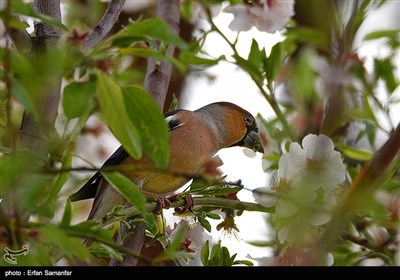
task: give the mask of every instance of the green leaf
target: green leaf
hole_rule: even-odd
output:
[[[62,102],[65,115],[70,119],[76,118],[81,116],[90,109],[90,105],[89,100],[96,90],[96,84],[94,80],[82,83],[73,82],[67,85],[64,89],[63,96],[63,100]]]
[[[46,202],[47,205],[51,205],[56,201],[58,193],[59,193],[61,189],[69,178],[70,172],[61,172],[57,177],[50,190],[49,196]],[[72,166],[72,155],[69,151],[64,157],[61,169],[67,170],[71,168]]]
[[[34,162],[38,160],[31,151],[20,151],[10,154],[2,155],[0,159],[0,197],[3,197],[8,189],[14,187],[16,182],[20,183],[21,178],[26,177],[32,172],[39,172]]]
[[[7,20],[7,26],[11,27],[11,28],[20,30],[24,30],[29,27],[29,24],[20,20],[18,17],[11,17],[7,18],[5,10],[1,10],[3,11],[0,11],[0,18],[3,19],[4,24]]]
[[[24,105],[25,110],[30,113],[37,118],[38,114],[38,113],[35,102],[31,95],[28,91],[20,81],[12,78],[12,83],[11,92],[14,97],[23,105]]]
[[[146,230],[148,231],[155,236],[159,233],[159,230],[156,216],[152,213],[147,213],[144,215],[144,219],[146,224]]]
[[[398,191],[400,188],[400,180],[396,179],[393,179],[385,183],[383,189],[385,189],[387,191],[391,192]]]
[[[211,232],[211,225],[209,221],[203,217],[199,216],[198,215],[198,219],[201,225],[209,232]]]
[[[154,160],[157,167],[164,168],[168,166],[170,154],[169,145],[169,135],[168,126],[161,112],[151,96],[141,88],[136,86],[131,86],[123,88],[123,95],[125,103],[125,106],[128,116],[133,124],[141,131],[142,143],[149,156]]]
[[[232,266],[233,260],[236,256],[235,254],[232,259],[231,259],[229,250],[224,246],[221,248],[222,262],[222,266]]]
[[[257,69],[260,69],[264,59],[265,59],[265,54],[264,50],[260,50],[259,46],[256,40],[253,37],[252,43],[248,57],[247,61]]]
[[[69,259],[76,259],[77,257],[85,261],[89,261],[91,256],[88,250],[81,242],[78,238],[73,237],[69,237],[65,231],[61,228],[53,225],[47,225],[42,227],[38,230],[41,238],[44,242],[50,244],[59,250]]]
[[[171,104],[170,103],[169,110],[167,111],[172,111],[177,110],[179,105],[179,101],[176,96],[174,92],[173,94]]]
[[[221,243],[219,242],[213,246],[211,252],[210,256],[210,260],[214,266],[219,266],[221,265],[223,260],[222,259],[222,252]]]
[[[138,129],[130,120],[126,111],[123,96],[120,88],[110,77],[106,76],[99,72],[97,74],[97,89],[101,112],[110,128],[116,137],[129,154],[131,156],[135,159],[141,158],[143,152],[141,136],[138,131]]]
[[[249,241],[245,242],[253,246],[260,247],[270,247],[276,245],[276,242],[272,241]]]
[[[219,61],[225,57],[221,57],[217,59],[211,59],[200,57],[190,52],[182,52],[179,57],[182,62],[189,64],[197,65],[212,66],[218,64]]]
[[[347,114],[353,119],[356,120],[360,120],[369,121],[375,123],[376,123],[376,121],[374,115],[371,115],[369,111],[364,108],[352,107],[347,110]]]
[[[146,201],[147,201],[146,197],[135,183],[120,173],[115,171],[113,172],[100,172],[104,177],[113,187],[117,191],[143,215],[146,213]]]
[[[252,76],[259,78],[261,78],[261,73],[259,69],[251,63],[250,63],[245,59],[244,59],[238,55],[233,55],[233,56],[240,67],[247,72]]]
[[[209,255],[209,240],[207,240],[203,246],[201,250],[201,254],[200,255],[202,264],[204,265],[202,266],[206,266],[208,265]]]
[[[189,23],[192,17],[193,6],[194,2],[191,0],[183,0],[181,6],[181,14],[186,21]]]
[[[232,263],[234,264],[232,265],[241,264],[248,266],[254,266],[254,265],[251,261],[245,260],[236,260]]]
[[[114,242],[112,236],[105,230],[101,228],[101,224],[99,222],[91,220],[87,220],[87,221],[82,222],[72,226],[70,224],[69,226],[61,225],[60,228],[69,235],[82,237],[87,238],[94,237],[101,242],[107,243],[111,243]]]
[[[271,52],[269,56],[265,61],[265,66],[266,76],[269,82],[275,80],[281,68],[284,56],[281,43],[277,43],[272,47]]]
[[[376,135],[375,127],[369,123],[367,121],[365,128],[365,132],[367,136],[369,142],[372,147],[375,145],[375,141]]]
[[[382,79],[385,83],[387,89],[391,94],[399,85],[399,81],[395,76],[395,67],[392,63],[389,57],[385,59],[375,59],[374,62],[375,71],[378,77]]]
[[[198,194],[207,195],[211,195],[215,196],[220,195],[225,195],[233,193],[236,193],[242,189],[242,187],[233,187],[230,186],[226,187],[209,187],[195,192]]]
[[[63,24],[59,21],[53,18],[40,13],[36,12],[30,4],[25,3],[21,0],[12,0],[14,1],[10,1],[12,14],[15,14],[28,16],[40,20],[40,22],[43,22],[57,27],[64,31],[68,31],[68,28]]]
[[[159,18],[153,18],[151,19],[147,19],[140,22],[135,22],[130,24],[122,33],[131,36],[147,39],[158,39],[163,41],[177,46],[183,50],[187,45],[181,38],[171,31],[167,23],[163,20]]]
[[[212,219],[218,220],[221,219],[221,216],[218,214],[210,212],[208,212],[207,211],[206,216]]]
[[[329,47],[330,41],[328,37],[323,32],[310,28],[298,27],[293,29],[289,29],[286,33],[287,39],[283,43],[284,49],[289,52],[292,47],[294,41],[297,43],[304,42],[308,45],[313,45],[320,49],[324,50],[329,51]]]
[[[400,33],[400,29],[395,29],[391,30],[380,30],[371,32],[365,35],[363,39],[364,41],[369,40],[371,40],[383,38],[389,38],[394,39],[398,38]]]
[[[368,161],[372,159],[373,155],[370,151],[359,149],[355,149],[346,145],[342,144],[343,145],[339,145],[339,148],[345,156],[351,159],[361,161]]]
[[[32,88],[37,82],[30,77],[36,76],[37,72],[31,61],[27,57],[16,51],[10,50],[10,60],[13,77],[12,75],[11,80],[12,85],[11,90],[12,95],[23,105],[26,110],[35,116],[35,118],[38,118],[38,110],[37,105],[38,101],[34,99],[37,99],[32,90]],[[0,51],[5,52],[6,50],[1,48]]]
[[[140,57],[151,57],[160,60],[166,61],[171,63],[182,73],[186,72],[186,68],[184,64],[178,60],[171,56],[169,56],[165,55],[158,51],[153,50],[149,48],[144,48],[130,47],[128,48],[122,48],[119,50],[120,54],[125,55],[132,55]]]
[[[72,205],[70,199],[67,199],[66,204],[64,210],[64,211],[60,224],[66,226],[67,226],[71,223],[72,215]]]
[[[99,245],[107,252],[107,256],[111,257],[109,258],[117,259],[118,261],[122,261],[123,259],[123,254],[120,253],[116,250],[111,247],[104,244]]]

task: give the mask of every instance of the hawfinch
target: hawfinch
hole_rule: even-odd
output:
[[[263,150],[255,119],[249,112],[234,104],[226,102],[217,102],[205,106],[195,111],[179,109],[164,114],[169,126],[170,156],[170,161],[168,169],[171,173],[150,172],[154,162],[145,154],[140,160],[133,160],[121,145],[104,164],[103,167],[110,167],[119,165],[126,166],[119,171],[131,179],[141,188],[144,193],[161,197],[165,197],[181,187],[191,179],[186,176],[182,177],[175,174],[196,174],[220,149],[235,146],[242,146],[263,153]],[[101,219],[117,205],[123,205],[125,201],[121,195],[103,179],[98,171],[80,190],[71,196],[72,202],[95,197],[89,219]]]

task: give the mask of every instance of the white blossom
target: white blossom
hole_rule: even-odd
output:
[[[275,202],[275,213],[277,217],[284,218],[290,217],[296,214],[300,210],[301,206],[305,206],[306,220],[308,225],[312,226],[316,226],[324,224],[330,220],[330,214],[326,211],[316,211],[310,210],[321,206],[316,203],[318,195],[317,191],[322,190],[323,197],[319,199],[322,199],[324,208],[328,208],[336,203],[335,198],[335,190],[345,179],[346,168],[342,161],[341,154],[334,150],[334,145],[331,139],[324,135],[315,135],[311,134],[304,137],[301,147],[298,143],[291,143],[288,152],[282,155],[279,161],[278,177],[277,181],[272,188],[258,188],[253,191],[255,201],[267,207],[273,206],[274,199],[270,192],[276,193]],[[298,235],[299,231],[289,226],[284,226],[278,232],[278,238],[280,242],[294,242]],[[269,191],[269,195],[262,195]],[[298,218],[303,220],[304,216]]]
[[[258,1],[253,1],[253,3],[244,5],[242,4],[228,6],[222,11],[234,14],[234,18],[229,27],[230,29],[236,31],[248,31],[254,26],[261,31],[265,31],[269,33],[273,33],[284,28],[290,19],[294,14],[294,0],[262,0]]]
[[[166,231],[166,235],[168,242],[165,246],[171,242],[175,240],[177,233],[181,230],[186,227],[187,228],[187,232],[182,245],[182,250],[186,251],[187,255],[182,257],[183,258],[179,261],[182,266],[196,266],[201,265],[200,254],[196,252],[198,252],[206,241],[210,240],[211,236],[202,226],[191,217],[180,217],[171,215],[168,220],[168,225]]]
[[[313,134],[305,136],[302,142],[302,147],[297,143],[291,143],[288,153],[282,155],[279,162],[279,178],[284,180],[291,181],[294,186],[298,185],[302,186],[306,184],[309,189],[315,190],[321,187],[326,191],[331,191],[345,180],[346,167],[343,163],[340,153],[334,150],[334,145],[331,139],[325,135],[322,134],[318,136]]]
[[[194,24],[200,20],[203,20],[208,18],[203,6],[200,2],[196,1],[191,1],[192,7],[192,11],[190,21],[190,23]],[[214,3],[209,1],[208,6],[212,18],[217,17],[221,11],[222,7],[222,4]]]

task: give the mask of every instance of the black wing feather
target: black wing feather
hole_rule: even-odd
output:
[[[77,192],[73,194],[69,197],[72,202],[77,201],[93,198],[95,197],[98,188],[103,177],[100,172],[96,172]],[[121,145],[105,162],[102,167],[113,166],[120,164],[124,160],[129,156],[129,155]],[[178,120],[174,120],[169,123],[169,131],[174,129],[181,124]],[[182,110],[180,109],[164,113],[164,117],[171,116]]]
[[[95,197],[97,190],[102,179],[103,178],[100,172],[96,172],[78,191],[70,196],[70,199],[72,202],[77,201],[93,198]],[[113,166],[120,164],[124,160],[129,156],[129,155],[121,145],[105,162],[102,167]]]

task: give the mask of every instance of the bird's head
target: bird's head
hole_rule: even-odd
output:
[[[237,146],[245,147],[257,152],[263,153],[264,152],[257,125],[254,117],[246,110],[232,103],[226,102],[217,102],[205,106],[195,111],[208,123],[209,123],[211,127],[218,136],[218,140],[220,143],[221,148]]]

